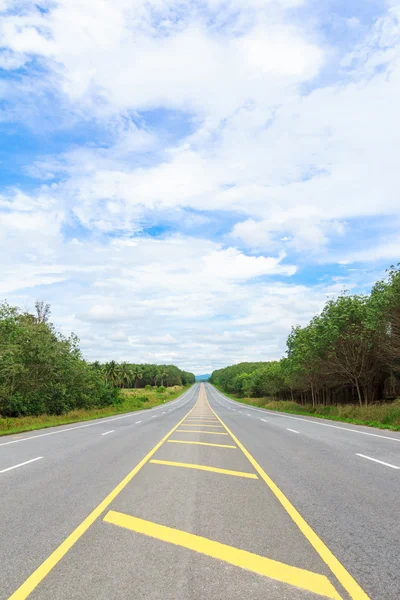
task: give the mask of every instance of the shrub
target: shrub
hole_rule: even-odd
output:
[[[148,396],[144,395],[139,395],[138,397],[137,395],[137,400],[142,402],[146,402],[150,400],[149,399]]]
[[[157,388],[157,392],[160,393],[164,393],[166,390],[165,386],[160,386]]]

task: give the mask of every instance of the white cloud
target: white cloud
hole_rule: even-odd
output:
[[[185,15],[179,3],[160,2],[156,3],[136,2],[134,11],[130,2],[119,0],[111,4],[103,0],[98,0],[95,12],[92,3],[73,0],[62,0],[51,6],[47,14],[41,14],[33,3],[30,11],[21,16],[11,14],[3,18],[0,33],[3,46],[20,57],[38,56],[45,60],[48,67],[57,78],[57,84],[72,101],[99,115],[133,108],[140,109],[163,106],[192,111],[219,120],[232,113],[246,102],[262,98],[265,105],[274,105],[293,84],[311,78],[321,67],[323,54],[321,49],[292,25],[287,25],[272,6],[280,3],[271,3],[271,9],[277,15],[272,23],[267,19],[251,18],[252,10],[260,6],[240,6],[239,13],[247,15],[247,22],[238,27],[222,27],[214,30],[206,28],[206,20],[200,17],[197,7],[189,4]],[[168,19],[175,8],[182,17],[176,21]],[[229,7],[222,3],[213,8],[221,13]],[[266,4],[263,12],[268,13],[270,7]]]
[[[350,55],[340,56],[340,48],[328,48],[320,33],[290,17],[301,0],[207,1],[207,20],[197,4],[163,1],[98,0],[95,12],[91,0],[49,2],[43,15],[32,2],[25,2],[19,16],[14,10],[2,18],[0,29],[3,67],[11,70],[24,66],[33,73],[2,82],[0,92],[13,106],[0,117],[35,125],[47,93],[55,94],[60,101],[61,126],[93,120],[112,142],[71,147],[56,155],[36,156],[24,172],[48,183],[34,192],[5,191],[0,198],[1,279],[0,294],[29,307],[37,297],[52,301],[55,319],[66,332],[73,328],[81,335],[84,351],[90,358],[170,361],[202,371],[237,360],[276,358],[283,352],[285,338],[292,324],[306,322],[322,305],[327,294],[337,294],[342,283],[328,280],[308,286],[290,282],[299,264],[392,261],[399,256],[399,240],[393,233],[385,240],[363,242],[355,223],[384,218],[395,221],[399,210],[397,152],[400,142],[397,124],[400,87],[399,5],[394,4]],[[190,124],[191,134],[174,141],[140,111],[160,108],[175,111]],[[153,240],[141,232],[147,222],[179,223],[179,218],[198,225],[201,235],[171,234]],[[237,221],[219,242],[206,238],[216,210]],[[346,22],[349,28],[360,29],[356,16]],[[330,70],[326,79],[318,79],[327,63]],[[70,240],[75,227],[78,239]]]

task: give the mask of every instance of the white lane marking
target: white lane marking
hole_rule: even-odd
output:
[[[350,428],[324,423],[300,417],[297,417],[285,414],[281,414],[274,411],[268,410],[268,414],[272,416],[297,420],[299,421],[311,423],[315,425],[328,427],[338,429],[349,432],[370,436],[393,441],[400,442],[400,438],[395,438],[388,436],[361,431]],[[253,408],[252,410],[265,413],[265,409],[261,409]],[[227,399],[221,395],[222,398],[234,403],[234,401]]]
[[[102,436],[107,435],[114,432],[116,430],[111,430],[106,432],[105,432],[101,434]]]
[[[121,419],[130,418],[139,414],[145,411],[138,411],[134,413],[130,413],[120,416],[107,419],[100,419],[97,421],[92,423],[66,428],[68,429],[59,429],[55,431],[50,432],[36,435],[25,438],[15,439],[4,443],[0,443],[0,447],[44,437],[63,433],[75,430],[99,425]],[[178,401],[177,400],[171,401],[174,405],[174,409],[170,409],[170,411],[180,408],[189,402],[193,398],[194,394],[193,392],[190,397],[186,398],[185,402],[180,405],[174,403]],[[149,410],[154,411],[159,409],[162,407],[157,407],[152,409],[146,409],[146,412]],[[190,390],[188,390],[179,400],[182,400],[185,396]]]
[[[294,432],[292,433],[297,433],[298,435],[299,432],[293,429],[287,428],[287,431]]]
[[[259,419],[264,422],[268,422],[268,420],[263,419]]]
[[[373,458],[362,454],[356,453],[357,456],[364,458],[369,460],[383,465],[394,469],[400,469],[400,467],[398,466],[393,465],[389,463]]]
[[[165,414],[165,411],[163,411],[162,414]]]
[[[249,413],[246,413],[247,416],[253,416]]]
[[[138,424],[142,422],[140,419],[139,421],[135,422],[135,424]]]
[[[0,470],[0,473],[4,473],[20,467],[34,462],[39,460],[43,458],[43,457],[40,456],[29,460],[7,468],[2,470]]]
[[[157,415],[153,415],[152,418],[156,418]]]

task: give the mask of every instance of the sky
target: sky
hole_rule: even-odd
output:
[[[53,323],[65,334],[73,331],[80,337],[83,354],[89,360],[171,363],[200,374],[240,361],[273,360],[282,357],[291,325],[304,325],[330,299],[343,291],[367,293],[390,265],[400,260],[399,110],[400,102],[400,0],[133,0],[0,0],[0,299],[31,311],[37,299],[51,303]]]

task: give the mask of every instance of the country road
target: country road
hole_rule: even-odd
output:
[[[399,600],[400,591],[400,434],[347,424],[265,411],[232,401],[209,384],[196,384],[177,400],[149,410],[84,423],[0,438],[0,600],[134,599],[139,600],[245,600],[309,600],[319,598],[366,600]]]

